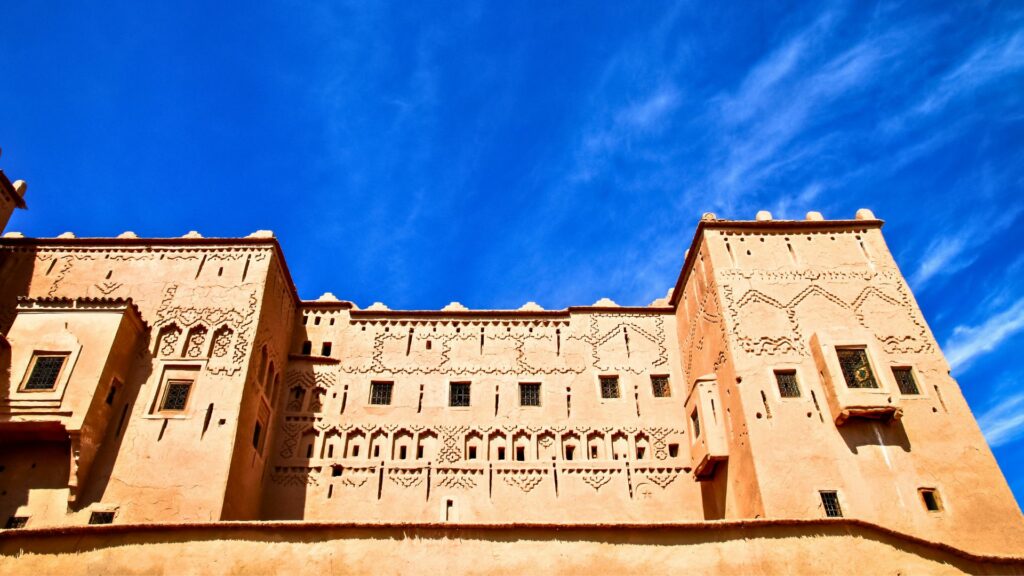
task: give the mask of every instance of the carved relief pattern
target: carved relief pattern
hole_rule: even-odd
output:
[[[388,470],[388,478],[396,484],[405,488],[410,488],[418,485],[423,482],[423,476],[419,470],[395,469]]]
[[[438,455],[439,462],[456,462],[462,460],[462,455],[461,446],[464,440],[464,434],[470,429],[466,426],[438,426],[441,436],[442,447]]]
[[[439,469],[438,473],[440,477],[437,486],[453,489],[471,489],[477,486],[476,480],[473,474],[483,474],[483,471],[457,470],[449,470]]]
[[[507,470],[501,471],[500,475],[504,482],[511,486],[515,487],[526,493],[531,492],[544,478],[545,471],[541,470]]]
[[[199,324],[206,326],[226,326],[232,329],[237,335],[230,365],[214,366],[207,368],[213,373],[231,375],[242,368],[248,358],[249,346],[252,336],[251,332],[255,322],[255,313],[258,307],[257,288],[245,285],[229,288],[206,287],[191,289],[187,295],[179,294],[179,287],[172,284],[165,289],[164,296],[158,309],[156,326],[164,326],[172,323],[187,329]],[[244,295],[246,303],[242,309],[231,306],[216,306],[218,302],[224,299],[236,300],[238,291]],[[177,304],[176,301],[179,296],[188,303]],[[196,302],[207,304],[207,306],[197,307]]]
[[[161,331],[159,342],[159,352],[161,356],[170,356],[174,355],[177,349],[177,343],[180,337],[181,331],[177,326],[172,325],[164,327]]]
[[[232,336],[232,330],[226,326],[223,326],[214,333],[212,348],[212,356],[218,358],[222,358],[227,355]]]
[[[190,358],[198,358],[204,356],[207,332],[206,328],[202,326],[196,326],[189,332],[189,339],[186,348],[186,355]]]

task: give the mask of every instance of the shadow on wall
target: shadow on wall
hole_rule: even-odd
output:
[[[137,352],[132,371],[124,387],[124,391],[111,409],[111,420],[108,425],[85,485],[77,502],[76,509],[81,510],[101,501],[105,492],[118,457],[121,453],[121,446],[129,428],[142,386],[146,383],[152,373],[154,363],[150,353],[151,336],[148,332],[139,340]]]
[[[877,446],[898,447],[907,452],[911,452],[911,446],[902,421],[896,420],[885,422],[874,420],[850,420],[838,428],[841,436],[852,453],[857,454],[860,448],[864,446]]]
[[[725,518],[726,510],[726,501],[728,489],[728,484],[729,472],[728,461],[723,461],[716,466],[714,479],[700,483],[704,516],[704,520],[719,520]]]

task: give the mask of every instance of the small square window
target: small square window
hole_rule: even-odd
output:
[[[113,512],[94,511],[91,512],[88,524],[93,525],[108,524],[112,524],[115,513]]]
[[[921,488],[920,492],[924,506],[930,512],[940,512],[942,509],[941,500],[939,497],[937,490],[929,488]]]
[[[476,447],[469,447],[468,452],[468,459],[471,460],[475,460],[477,457],[477,451]]]
[[[843,515],[838,496],[837,491],[820,491],[820,497],[827,517],[842,517]]]
[[[168,380],[161,407],[161,411],[184,411],[186,407],[193,381],[187,380]]]
[[[321,356],[327,357],[331,356],[332,348],[332,342],[323,342],[321,350]]]
[[[252,439],[252,445],[258,452],[262,453],[263,429],[263,422],[257,421],[254,426],[254,429]]]
[[[332,467],[332,477],[340,477],[342,474],[342,468],[339,466],[334,466],[336,467]]]
[[[906,395],[916,395],[920,394],[918,387],[911,368],[909,367],[893,367],[892,371],[901,394]]]
[[[645,457],[646,452],[645,451],[645,447],[639,446],[636,449],[636,459],[639,460],[643,460]]]
[[[450,391],[449,406],[456,407],[466,407],[470,406],[470,383],[466,382],[452,382],[450,385]]]
[[[679,448],[678,444],[672,443],[673,444],[669,444],[668,448],[669,454],[670,457],[674,458],[678,456],[678,448]]]
[[[525,461],[525,448],[523,447],[517,447],[516,450],[516,460],[519,461]]]
[[[875,378],[865,349],[863,348],[848,348],[836,350],[842,372],[846,383],[849,388],[873,388],[877,389],[879,387]]]
[[[400,449],[399,455],[399,459],[404,460],[407,458],[407,447],[403,445]]]
[[[28,521],[28,517],[24,516],[10,516],[5,525],[5,529],[20,529],[26,526]]]
[[[697,409],[694,409],[690,416],[693,434],[694,438],[699,438],[701,433],[699,415]]]
[[[618,376],[600,376],[601,396],[604,399],[610,399],[619,398],[619,383]]]
[[[497,459],[500,460],[505,460],[505,448],[503,447],[499,447],[497,451]]]
[[[670,397],[671,393],[668,376],[652,376],[651,378],[652,390],[654,397]]]
[[[800,397],[800,390],[798,385],[796,372],[793,370],[781,370],[775,371],[775,375],[781,398],[795,398]]]
[[[540,383],[520,383],[519,387],[520,391],[520,402],[521,406],[541,406],[540,395]]]
[[[371,388],[370,405],[390,405],[392,400],[393,382],[371,382]]]
[[[312,341],[304,341],[302,345],[301,352],[302,355],[311,355],[312,347]]]
[[[66,359],[68,355],[37,355],[33,357],[30,374],[23,387],[23,390],[30,391],[46,391],[55,389],[59,375]]]
[[[575,447],[573,446],[566,446],[565,451],[565,458],[567,461],[571,461],[574,459],[574,455]]]

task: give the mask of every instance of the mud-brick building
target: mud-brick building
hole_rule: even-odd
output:
[[[863,209],[853,219],[781,221],[762,211],[754,221],[721,220],[708,213],[698,222],[675,287],[647,307],[622,307],[609,300],[565,309],[470,310],[455,302],[440,310],[391,310],[379,303],[363,308],[327,293],[314,301],[300,299],[277,240],[267,231],[240,238],[139,238],[129,231],[114,238],[27,238],[9,231],[0,240],[0,523],[0,570],[7,573],[184,572],[614,572],[1024,572],[1024,524],[1021,513],[881,232],[882,222]],[[0,174],[0,228],[24,203],[25,186]]]

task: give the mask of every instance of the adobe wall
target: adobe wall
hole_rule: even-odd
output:
[[[1024,537],[1019,509],[908,287],[889,252],[876,220],[840,227],[788,227],[764,222],[758,228],[723,225],[705,231],[728,338],[740,383],[735,386],[745,404],[750,448],[756,456],[757,478],[767,518],[805,518],[823,514],[818,490],[837,490],[844,513],[938,541],[956,542],[973,550],[995,553],[1018,549]],[[852,419],[839,426],[827,400],[830,385],[846,390],[845,382],[830,383],[813,356],[834,357],[837,345],[866,345],[883,407],[899,407],[903,417],[890,421]],[[802,393],[796,398],[782,398],[776,381],[775,370],[795,370]],[[916,395],[900,394],[891,367],[911,367],[921,393]],[[918,489],[937,488],[944,508],[940,513],[926,511]],[[825,348],[814,350],[819,340]]]
[[[381,574],[612,574],[635,573],[795,574],[1024,574],[1024,560],[972,556],[933,546],[853,521],[775,524],[765,523],[684,525],[655,528],[639,526],[607,527],[480,527],[452,528],[440,526],[340,527],[336,525],[228,525],[77,528],[65,534],[3,533],[0,537],[0,572],[80,574],[271,574],[282,573]]]

